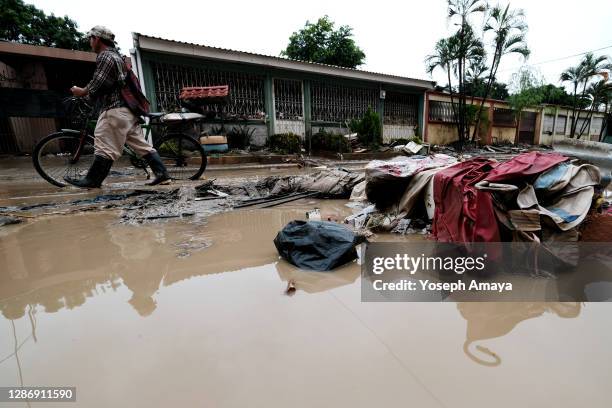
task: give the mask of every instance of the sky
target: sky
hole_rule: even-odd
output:
[[[153,0],[145,2],[108,0],[101,2],[74,0],[24,0],[49,13],[67,15],[77,22],[81,31],[86,31],[94,25],[105,25],[113,31],[123,52],[132,48],[132,32],[181,41],[277,56],[286,46],[291,33],[303,27],[307,20],[314,21],[326,14],[338,25],[350,25],[353,29],[355,42],[366,52],[366,62],[360,69],[415,78],[435,80],[442,84],[447,84],[443,72],[439,71],[432,77],[426,74],[424,60],[431,53],[437,40],[450,34],[454,27],[446,18],[446,0],[363,1],[309,0],[298,2],[258,0],[191,1],[183,0],[161,1]],[[600,49],[596,54],[612,55],[612,7],[609,0],[511,0],[511,8],[523,8],[529,28],[527,39],[532,54],[527,62],[516,56],[506,56],[501,62],[498,79],[506,83],[522,65],[529,64],[547,82],[560,85],[559,76],[564,69],[577,63],[581,57],[573,55]],[[482,18],[476,17],[473,22],[478,26],[482,24]]]

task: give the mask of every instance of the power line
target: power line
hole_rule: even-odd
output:
[[[548,63],[555,62],[587,54],[588,53],[599,51],[610,48],[612,48],[612,44],[608,46],[588,51],[583,52],[576,54],[558,58],[531,64],[525,64],[528,66],[533,66],[540,65]],[[520,68],[520,67],[516,66],[518,67],[502,69],[497,72],[503,72]]]

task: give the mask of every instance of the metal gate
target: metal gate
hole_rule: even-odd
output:
[[[519,143],[532,144],[534,143],[535,129],[537,113],[533,112],[522,112],[520,121],[519,130]]]
[[[293,133],[303,137],[305,136],[304,104],[303,101],[303,86],[301,81],[275,78],[273,84],[274,103],[275,111],[275,126],[274,133],[278,134],[285,133]]]

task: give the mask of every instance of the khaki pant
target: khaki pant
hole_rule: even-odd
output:
[[[94,142],[95,154],[115,161],[122,155],[124,143],[128,145],[141,157],[150,153],[155,152],[155,150],[145,139],[140,125],[136,116],[127,108],[123,107],[106,110],[99,116],[94,133],[95,138]]]

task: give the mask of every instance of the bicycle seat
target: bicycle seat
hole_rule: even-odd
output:
[[[161,119],[162,122],[182,122],[191,121],[204,118],[206,116],[196,113],[189,112],[185,113],[181,113],[177,112],[178,113],[169,113],[162,116]]]

